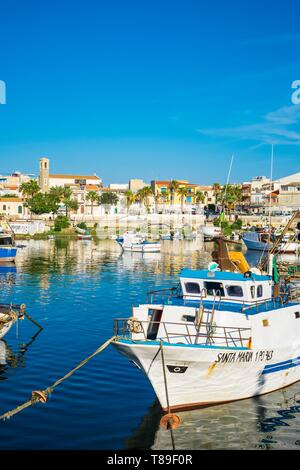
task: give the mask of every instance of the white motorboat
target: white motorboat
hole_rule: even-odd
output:
[[[161,244],[158,242],[153,242],[146,240],[144,236],[133,232],[127,232],[121,237],[116,238],[117,243],[121,246],[124,251],[140,252],[144,253],[148,253],[159,252],[161,249]]]

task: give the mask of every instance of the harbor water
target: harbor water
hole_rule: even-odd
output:
[[[113,318],[130,316],[133,305],[144,302],[146,291],[177,284],[179,271],[184,267],[194,269],[206,267],[211,258],[212,244],[202,244],[195,241],[164,241],[162,253],[122,253],[117,243],[112,240],[98,242],[57,239],[53,240],[21,242],[15,266],[0,266],[1,302],[26,303],[28,313],[45,328],[38,334],[35,326],[27,320],[19,321],[0,342],[0,415],[31,398],[31,391],[44,389],[66,373],[113,335]],[[46,404],[38,404],[25,410],[9,420],[0,422],[0,449],[263,449],[300,449],[300,383],[264,396],[192,411],[179,413],[182,425],[172,433],[159,428],[161,411],[147,377],[110,346],[56,389]]]

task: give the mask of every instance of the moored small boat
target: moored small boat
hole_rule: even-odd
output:
[[[203,226],[202,229],[204,240],[210,240],[214,238],[214,237],[218,237],[221,236],[221,228],[216,226]]]
[[[261,233],[254,231],[248,231],[250,232],[245,232],[242,238],[248,250],[253,250],[267,252],[272,249],[273,245],[269,240],[269,235],[266,233]],[[289,237],[286,237],[278,246],[276,250],[279,253],[297,253],[299,249],[299,242],[289,241]]]
[[[14,262],[17,254],[17,248],[12,234],[2,233],[0,233],[0,263]]]
[[[117,243],[121,246],[124,251],[140,252],[145,253],[150,253],[159,252],[161,249],[161,244],[158,242],[152,242],[145,239],[145,237],[134,232],[127,232],[121,237],[116,238]]]
[[[16,321],[21,318],[23,318],[25,310],[25,305],[16,305],[4,304],[0,304],[0,339],[4,337],[8,332]]]

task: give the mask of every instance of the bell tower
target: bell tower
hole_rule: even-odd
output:
[[[45,193],[49,191],[49,173],[50,159],[44,157],[40,159],[40,169],[39,184],[42,192]]]

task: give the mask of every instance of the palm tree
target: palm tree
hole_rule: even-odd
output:
[[[149,211],[149,197],[153,195],[152,190],[150,186],[144,186],[146,187],[142,188],[143,201],[145,206],[146,206],[147,211]]]
[[[219,183],[215,182],[216,183],[213,183],[212,187],[214,194],[215,198],[217,195],[221,190],[221,185]]]
[[[50,190],[50,194],[57,197],[61,203],[62,202],[64,204],[66,212],[66,217],[69,217],[69,211],[77,211],[78,209],[78,203],[76,200],[72,199],[72,195],[73,193],[72,189],[68,187],[64,187],[56,186],[57,187],[52,187]]]
[[[201,191],[197,191],[195,194],[195,201],[197,204],[204,203],[205,199],[205,194]]]
[[[22,183],[20,187],[20,191],[27,201],[27,203],[29,199],[31,199],[39,193],[40,193],[40,187],[37,181],[35,180],[30,180],[30,181]],[[30,216],[32,216],[31,210],[30,212]],[[28,208],[28,205],[25,206]]]
[[[39,193],[40,192],[40,188],[38,182],[35,180],[30,180],[29,182],[25,182],[21,184],[20,188],[20,192],[21,192],[23,196],[28,197],[32,197]]]
[[[183,187],[179,187],[177,190],[177,194],[180,196],[181,202],[181,211],[183,214],[184,203],[186,195],[187,197],[188,192],[187,188]]]
[[[136,201],[136,196],[131,190],[127,190],[125,193],[126,200],[127,212],[128,214],[131,205]]]
[[[163,205],[164,205],[168,202],[169,202],[170,191],[167,189],[158,194],[158,199],[162,201]]]
[[[217,195],[217,200],[222,203],[222,206],[224,206],[228,209],[229,213],[233,210],[234,210],[236,205],[241,202],[242,196],[242,190],[240,185],[234,185],[228,184],[223,187],[221,192]]]
[[[169,187],[170,189],[171,199],[171,203],[173,207],[174,204],[175,196],[178,191],[180,184],[177,180],[172,180]]]
[[[94,204],[98,202],[99,204],[99,196],[97,192],[98,191],[89,191],[86,196],[86,200],[91,202],[91,213],[92,217],[93,215]]]

